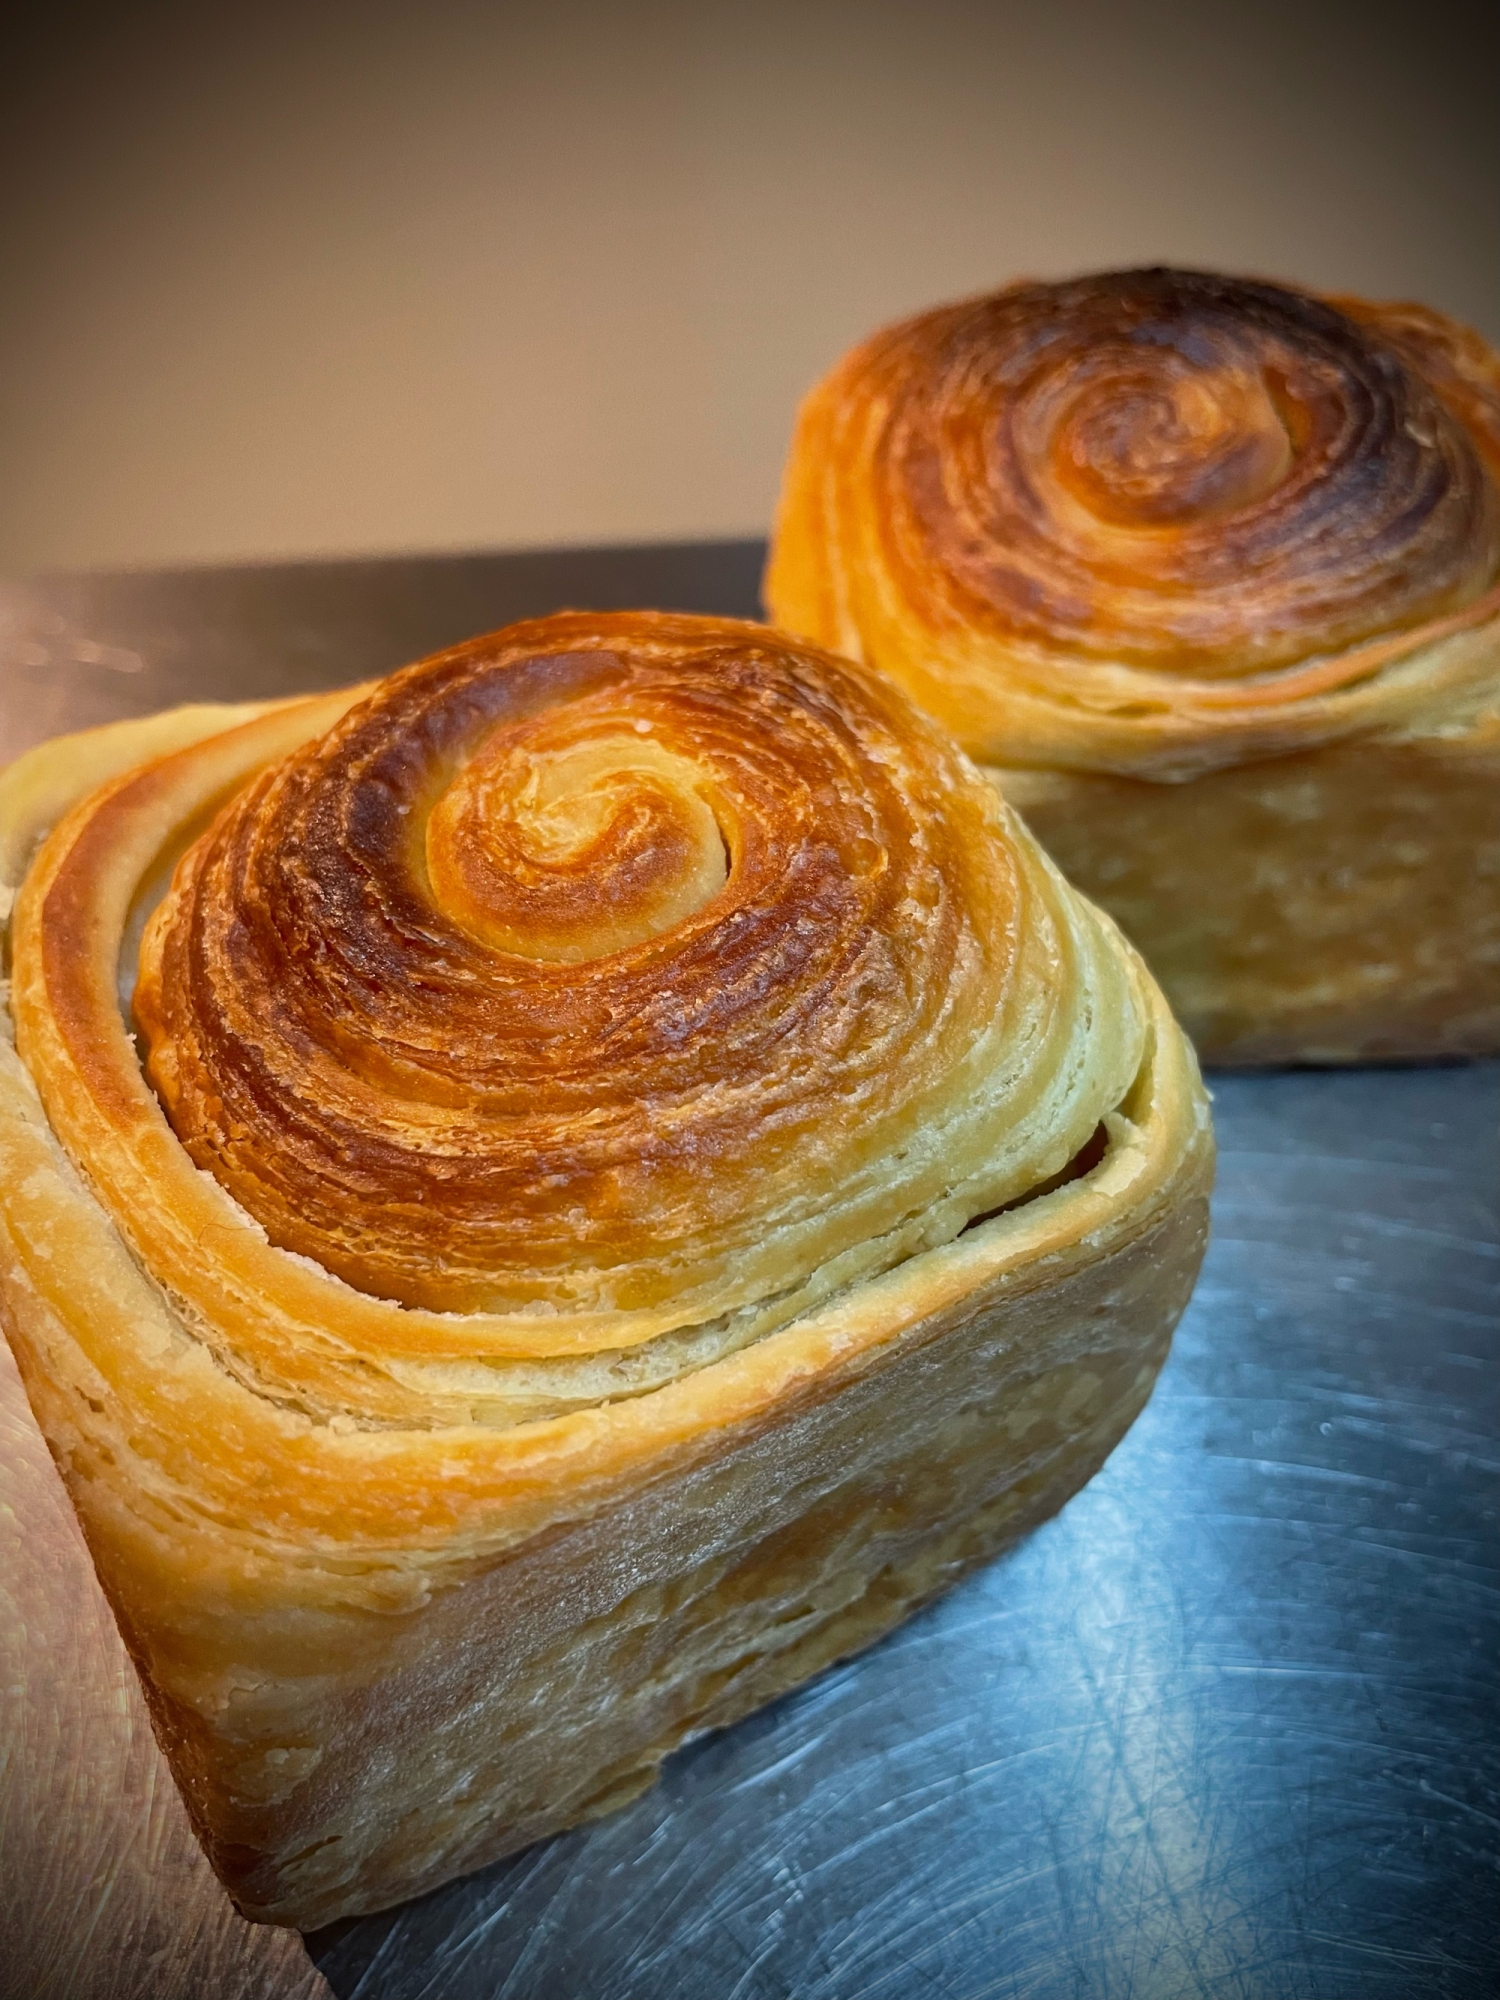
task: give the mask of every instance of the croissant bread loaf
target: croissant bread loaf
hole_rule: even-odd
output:
[[[477,639],[370,686],[268,707],[186,709],[44,745],[0,779],[0,878],[8,905],[13,1034],[0,1045],[0,1311],[205,1848],[248,1916],[307,1928],[402,1899],[632,1797],[686,1737],[731,1721],[856,1648],[1059,1505],[1098,1467],[1147,1397],[1202,1256],[1213,1142],[1193,1055],[1133,950],[1059,875],[989,783],[879,675],[753,624],[644,614],[562,614]]]
[[[1500,1050],[1500,359],[1479,337],[1432,311],[1177,270],[1147,269],[1012,287],[892,325],[850,353],[802,406],[765,584],[773,620],[892,675],[983,764],[1073,881],[1111,911],[1144,954],[1205,1059],[1243,1063],[1471,1054]]]

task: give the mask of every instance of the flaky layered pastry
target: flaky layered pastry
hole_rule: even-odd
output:
[[[751,624],[573,613],[482,638],[369,687],[265,709],[190,709],[44,746],[0,780],[0,881],[17,887],[10,934],[15,1042],[0,1049],[0,1296],[9,1333],[206,1848],[247,1914],[306,1927],[391,1903],[626,1799],[688,1735],[728,1722],[856,1647],[1062,1502],[1099,1464],[1146,1398],[1201,1258],[1212,1140],[1193,1059],[1152,982],[1114,928],[1067,886],[985,780],[879,676]]]
[[[1318,297],[1284,286],[1156,268],[1011,288],[894,325],[850,353],[802,406],[765,587],[774,621],[890,673],[987,768],[1072,878],[1114,914],[1143,951],[1203,1054],[1230,1063],[1474,1053],[1500,1049],[1500,358],[1475,335],[1427,308]]]

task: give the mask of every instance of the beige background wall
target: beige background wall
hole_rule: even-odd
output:
[[[887,317],[1013,276],[1160,258],[1250,269],[1379,294],[1422,295],[1500,336],[1500,124],[1478,26],[1493,8],[1082,4],[779,5],[319,6],[110,10],[41,29],[11,70],[0,146],[0,568],[752,533],[767,523],[795,397],[848,343]]]

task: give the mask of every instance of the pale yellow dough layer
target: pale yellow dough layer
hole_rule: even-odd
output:
[[[78,989],[101,1011],[178,850],[213,801],[335,722],[360,692],[268,709],[190,709],[44,746],[0,778],[0,895],[9,914],[24,1062],[7,1013],[0,1045],[0,1314],[149,1697],[156,1726],[210,1856],[247,1915],[304,1928],[393,1903],[624,1800],[688,1737],[741,1715],[858,1646],[1062,1503],[1097,1467],[1144,1403],[1202,1258],[1213,1145],[1193,1055],[1135,954],[1059,878],[1012,819],[996,825],[1072,944],[1056,962],[1087,996],[1051,1101],[1050,1127],[1008,1138],[1033,1164],[1000,1213],[945,1214],[938,1241],[911,1243],[826,1285],[798,1271],[795,1308],[701,1326],[602,1323],[562,1315],[550,1342],[534,1313],[428,1313],[365,1295],[273,1243],[189,1160],[143,1079],[117,1002],[84,1060],[39,968],[47,889],[103,800],[155,758],[188,757],[143,786],[134,852],[99,869],[74,911]]]
[[[1225,1067],[1481,1056],[1500,1050],[1500,713],[1499,709],[1447,730],[1363,738],[1165,786],[1093,773],[990,769],[990,775],[1068,875],[1105,906],[1142,949],[1203,1058]]]

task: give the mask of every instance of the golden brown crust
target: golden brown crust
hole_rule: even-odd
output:
[[[135,1010],[150,1050],[148,1073],[187,1149],[283,1247],[304,1251],[363,1291],[440,1311],[657,1307],[666,1295],[699,1320],[746,1304],[765,1248],[783,1286],[801,1235],[808,1267],[882,1235],[940,1191],[896,1167],[922,1125],[948,1127],[947,1177],[965,1150],[993,1158],[997,1122],[951,1102],[949,1078],[975,1072],[1029,971],[1010,945],[1027,891],[980,784],[869,675],[733,624],[622,616],[549,620],[398,674],[321,736],[247,786],[185,859],[144,940]],[[825,1187],[871,1189],[838,1220],[806,1215],[811,1162]],[[48,890],[49,913],[73,878],[64,865]]]
[[[1397,354],[1414,377],[1427,383],[1448,411],[1464,429],[1492,480],[1500,479],[1500,355],[1475,331],[1415,301],[1373,302],[1351,295],[1334,295],[1326,303],[1376,335]]]
[[[366,690],[270,710],[136,724],[130,741],[83,741],[0,780],[20,1052],[0,1039],[0,1311],[209,1852],[251,1913],[292,1924],[377,1906],[608,1806],[695,1728],[716,1726],[871,1636],[968,1562],[1062,1502],[1125,1428],[1147,1393],[1203,1250],[1209,1130],[1192,1058],[1146,974],[1110,926],[1072,893],[992,790],[873,678],[763,629],[707,621],[566,619],[497,636]],[[656,1094],[589,1015],[593,983],[655,966],[674,991],[676,955],[786,878],[822,884],[837,969],[804,978],[817,939],[769,956],[708,955],[741,983],[705,974],[703,1040],[722,1022],[763,1117],[734,1125],[720,1212],[713,1189],[663,1203],[653,1248],[649,1218],[595,1198],[611,1243],[568,1295],[561,1259],[471,1252],[435,1193],[429,1280],[482,1269],[485,1301],[473,1311],[402,1305],[275,1239],[193,1160],[141,1071],[116,986],[134,984],[134,937],[175,869],[145,954],[142,1015],[187,1135],[214,1129],[214,1065],[235,1063],[254,1024],[268,1082],[223,1128],[232,1165],[342,1102],[307,1081],[329,1050],[389,1136],[460,1090],[464,1060],[505,1120],[577,1116],[582,1062],[551,1079],[490,1050],[476,987],[491,963],[543,1009],[573,977],[605,1114],[640,1103],[671,1134],[682,1092]],[[333,1205],[313,1243],[374,1271],[388,1239],[417,1268],[421,1233],[402,1224],[406,1155],[372,1189],[381,1227],[367,1239]],[[361,993],[407,979],[425,935],[454,950],[456,1009],[439,992],[424,1043],[420,993]],[[504,875],[539,847],[564,878],[540,891],[535,958]],[[814,1075],[822,1116],[777,1126],[783,1048]],[[611,704],[649,698],[670,742],[633,764]],[[380,960],[370,908],[418,896],[427,927]],[[421,713],[434,684],[461,687],[472,720],[425,763],[441,724]],[[621,877],[621,916],[570,877],[569,844]],[[486,707],[521,681],[545,693],[513,735]],[[828,1100],[845,1072],[864,1091],[861,1138]],[[315,1218],[318,1145],[286,1142]],[[694,799],[707,800],[728,866],[718,885]],[[883,1084],[865,1070],[851,1018],[882,1048]],[[389,760],[420,750],[414,790],[388,784]],[[562,838],[558,769],[581,795]],[[278,961],[278,911],[304,955]]]
[[[828,1293],[934,1243],[1062,1168],[1135,1074],[1143,1027],[1116,945],[1043,864],[980,779],[879,679],[749,625],[652,619],[652,653],[628,618],[544,620],[398,676],[371,702],[340,696],[276,712],[122,778],[76,807],[37,857],[15,915],[17,1033],[55,1126],[121,1220],[142,1260],[202,1323],[225,1367],[318,1413],[403,1425],[428,1414],[532,1416],[651,1386],[793,1319]],[[723,815],[734,863],[725,887],[659,937],[588,961],[537,960],[499,949],[451,920],[416,863],[469,767],[419,764],[410,799],[380,761],[390,701],[418,709],[397,753],[425,755],[429,684],[456,691],[474,761],[486,774],[515,747],[482,706],[556,656],[575,681],[520,736],[524,791],[560,730],[604,749],[611,789],[632,784],[633,716],[668,727],[662,659],[688,677],[720,733],[689,767]],[[239,795],[188,852],[144,945],[138,1002],[157,1084],[189,1150],[169,1130],[116,1013],[115,945],[164,846],[200,823],[228,790]],[[288,791],[328,816],[330,835],[277,816]],[[643,646],[645,693],[620,685],[628,645]],[[371,803],[405,832],[381,860]],[[351,811],[346,764],[375,756]]]
[[[1158,269],[1015,287],[902,322],[855,349],[802,407],[766,583],[776,622],[882,667],[985,761],[1174,779],[1391,725],[1500,677],[1500,406],[1495,358],[1474,335],[1420,308],[1324,300],[1286,286]]]

